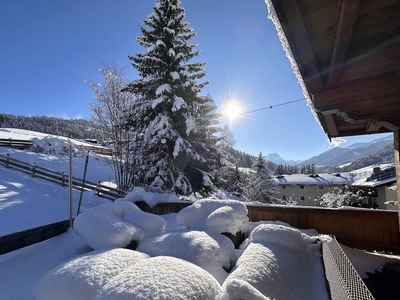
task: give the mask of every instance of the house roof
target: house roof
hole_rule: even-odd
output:
[[[339,0],[266,0],[269,11],[269,16],[277,27],[279,37],[311,107],[314,114],[329,138],[336,137],[388,132],[400,129],[400,2],[396,0],[353,0],[349,1]]]
[[[340,176],[340,174],[336,175],[337,174],[321,174],[317,175],[299,174],[294,174],[290,175],[275,176],[274,178],[278,185],[346,185],[350,183],[349,179],[346,177]]]
[[[395,167],[393,166],[388,168],[387,168],[378,172],[372,173],[371,176],[370,176],[366,178],[362,178],[354,182],[353,182],[352,186],[374,187],[395,183],[396,181],[396,174]]]

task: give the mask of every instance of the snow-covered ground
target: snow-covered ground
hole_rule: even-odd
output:
[[[281,222],[250,222],[247,218],[247,208],[243,203],[231,200],[204,199],[186,208],[179,213],[160,216],[147,214],[139,210],[133,202],[145,199],[151,206],[160,201],[178,200],[170,195],[154,195],[137,188],[124,198],[112,203],[89,192],[84,193],[83,202],[84,211],[76,219],[75,228],[55,238],[0,256],[0,299],[21,300],[37,299],[226,299],[328,299],[320,256],[318,233],[314,230],[300,230]],[[0,236],[9,233],[66,219],[68,210],[68,192],[66,188],[0,166]],[[68,160],[65,155],[36,153],[5,148],[0,148],[0,154],[9,153],[13,157],[55,170],[67,170]],[[370,272],[393,258],[373,255],[352,249],[346,251],[360,273]],[[90,155],[88,179],[92,181],[113,181],[113,173],[103,156]],[[235,249],[230,239],[221,233],[242,231],[248,237],[239,248]],[[73,159],[74,176],[81,177],[83,172],[84,156]],[[138,245],[135,251],[122,248],[134,242]],[[74,192],[74,213],[80,193]]]

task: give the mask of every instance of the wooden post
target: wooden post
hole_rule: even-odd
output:
[[[396,171],[397,191],[398,210],[399,216],[399,225],[400,223],[400,177],[400,156],[399,152],[400,138],[400,131],[398,130],[394,132],[394,154]],[[400,226],[399,229],[400,231]]]

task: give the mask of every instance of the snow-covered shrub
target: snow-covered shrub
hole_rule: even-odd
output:
[[[74,299],[85,300],[90,300],[95,298],[102,288],[106,284],[121,272],[129,267],[142,260],[148,258],[147,254],[125,249],[99,249],[71,260],[56,267],[44,275],[37,283],[32,294],[36,300],[47,300],[51,299],[66,300]]]
[[[250,242],[239,258],[234,269],[225,281],[222,288],[224,300],[239,299],[245,300],[264,299],[261,295],[275,299],[329,299],[326,289],[323,268],[320,258],[320,244],[316,242],[318,237],[310,237],[296,229],[288,226],[269,224],[261,224],[254,229],[250,235]]]
[[[220,234],[209,234],[202,231],[191,231],[187,232],[177,231],[175,232],[170,232],[152,237],[140,243],[136,250],[145,253],[151,256],[160,256],[165,255],[183,259],[195,264],[209,272],[212,275],[222,284],[228,275],[224,268],[228,270],[234,257],[234,246],[230,239]]]
[[[75,218],[74,227],[78,234],[82,236],[93,249],[108,247],[125,247],[133,241],[138,241],[146,237],[163,232],[165,230],[166,222],[162,217],[141,211],[135,204],[127,201],[120,201],[109,204],[104,204],[84,211]]]
[[[177,258],[165,256],[160,256],[140,261],[117,276],[103,288],[102,292],[98,295],[97,300],[136,300],[159,299],[164,299],[185,300],[189,299],[206,300],[213,300],[220,299],[221,295],[221,287],[215,279],[208,272],[197,266],[189,262]]]
[[[228,233],[235,234],[243,229],[248,220],[247,213],[247,208],[245,204],[239,201],[231,200],[223,200],[205,199],[197,201],[191,205],[181,210],[176,217],[176,222],[180,225],[193,230],[203,230],[218,233]]]
[[[69,153],[70,142],[65,139],[48,136],[44,137],[38,137],[32,139],[33,145],[30,147],[33,152],[49,154],[68,155]],[[72,152],[74,157],[82,157],[86,154],[86,150],[80,149],[75,145],[72,146]]]
[[[125,198],[121,198],[116,200],[117,201],[126,200],[124,201],[137,202],[143,201],[145,202],[151,207],[155,206],[160,203],[164,203],[181,202],[178,197],[174,194],[170,193],[158,193],[146,192],[143,188],[139,187],[135,187],[134,189],[125,196]]]

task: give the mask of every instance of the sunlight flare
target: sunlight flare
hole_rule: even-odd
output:
[[[243,112],[242,105],[241,107],[240,103],[234,100],[233,100],[226,104],[226,105],[224,109],[224,115],[232,121],[238,118]]]

